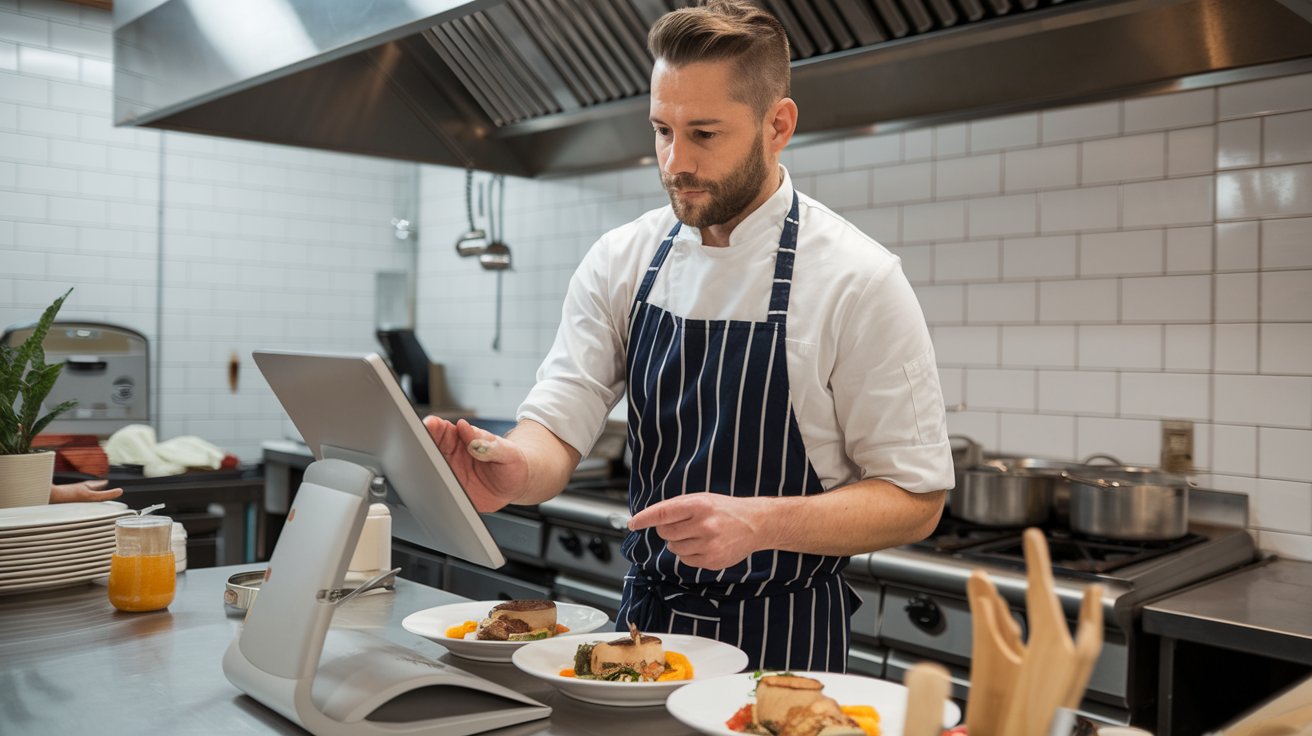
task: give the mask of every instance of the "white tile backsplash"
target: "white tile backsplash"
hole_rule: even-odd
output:
[[[1156,229],[1086,234],[1081,235],[1079,253],[1079,271],[1081,276],[1095,276],[1145,274],[1158,274],[1162,272],[1164,260],[1164,231]]]
[[[1003,453],[1016,454],[1027,454],[1040,457],[1059,458],[1072,457],[1075,451],[1076,418],[1071,416],[1001,413],[999,419],[998,449]]]
[[[1036,404],[1035,370],[1007,370],[975,368],[965,370],[965,403],[973,409],[985,409],[1034,411]]]
[[[1209,324],[1187,325],[1167,324],[1164,329],[1165,348],[1164,353],[1164,369],[1168,371],[1210,371],[1212,367],[1212,332],[1214,326]]]
[[[1261,478],[1300,481],[1312,476],[1312,431],[1261,427],[1259,431],[1259,461],[1258,474]]]
[[[1257,427],[1248,426],[1212,424],[1212,459],[1211,470],[1218,473],[1251,476],[1256,474],[1257,460]]]
[[[1262,162],[1267,165],[1296,163],[1312,161],[1312,140],[1306,132],[1312,125],[1312,110],[1271,116],[1263,118],[1262,153]]]
[[[1167,175],[1173,177],[1210,173],[1215,170],[1215,155],[1216,145],[1214,128],[1210,126],[1171,131],[1168,136],[1167,149]]]
[[[1312,268],[1312,218],[1304,218],[1266,220],[1261,223],[1261,267],[1267,269],[1292,268]]]
[[[1196,91],[1158,95],[1126,100],[1124,104],[1123,132],[1128,134],[1140,131],[1187,127],[1214,123],[1216,114],[1216,92],[1210,88]]]
[[[1261,136],[1262,132],[1262,120],[1254,118],[1237,120],[1219,123],[1217,129],[1216,168],[1221,169],[1231,169],[1255,166],[1260,164],[1262,156]]]
[[[1112,322],[1118,318],[1119,306],[1119,282],[1114,279],[1084,279],[1076,280],[1039,282],[1039,322],[1046,323]]]
[[[1126,228],[1171,225],[1184,225],[1205,224],[1213,222],[1213,207],[1214,189],[1212,177],[1206,176],[1137,183],[1124,185],[1122,219],[1123,224]]]
[[[1077,364],[1080,369],[1091,369],[1161,370],[1163,362],[1163,330],[1161,326],[1084,325],[1078,328]]]
[[[1118,390],[1117,374],[1110,371],[1040,371],[1038,378],[1038,408],[1040,412],[1083,415],[1116,415]]]
[[[1290,165],[1219,172],[1216,176],[1216,217],[1221,220],[1312,215],[1312,164]]]
[[[1082,459],[1094,454],[1108,454],[1127,464],[1157,466],[1160,462],[1160,420],[1155,420],[1090,417],[1079,417],[1077,421],[1077,448],[1072,457]]]
[[[1260,371],[1265,374],[1304,375],[1312,375],[1312,323],[1274,323],[1260,325]]]
[[[1034,149],[1013,150],[1004,153],[1004,190],[1009,193],[1032,190],[1070,187],[1076,185],[1079,162],[1079,145],[1057,145]]]
[[[1097,138],[1117,135],[1121,129],[1121,115],[1122,103],[1118,101],[1062,108],[1046,111],[1041,114],[1042,140],[1044,144],[1077,140]]]
[[[1249,270],[1257,270],[1259,262],[1259,245],[1260,223],[1253,221],[1220,223],[1215,225],[1216,252],[1216,267],[1218,271]]]
[[[1226,86],[1218,89],[1218,117],[1223,120],[1299,110],[1312,109],[1312,75],[1303,74]]]
[[[1023,194],[970,200],[967,216],[970,236],[975,238],[1001,236],[1013,236],[1034,235],[1037,230],[1037,200],[1033,194]]]
[[[1296,271],[1269,271],[1261,274],[1259,286],[1261,319],[1269,321],[1312,321],[1312,270],[1300,270]]]
[[[1100,187],[1042,192],[1038,195],[1040,232],[1045,233],[1074,232],[1088,230],[1108,230],[1118,227],[1120,219],[1120,193],[1117,186]]]
[[[867,169],[871,167],[900,162],[902,158],[902,139],[900,134],[886,134],[881,135],[853,137],[843,141],[841,154],[845,168]]]
[[[928,163],[910,164],[873,169],[873,183],[870,189],[872,202],[876,207],[903,202],[925,201],[932,198],[933,166]]]
[[[1002,157],[999,153],[939,160],[933,166],[935,187],[934,196],[941,199],[969,196],[998,194],[1001,190],[1002,176]]]
[[[981,280],[996,281],[999,274],[999,242],[994,240],[953,243],[945,243],[934,246],[934,281],[976,281]]]
[[[1031,238],[1004,238],[1002,245],[1002,274],[1004,279],[1020,279],[1069,278],[1077,275],[1077,235],[1065,235]]]
[[[1006,367],[1040,367],[1073,368],[1075,364],[1075,336],[1073,330],[1065,326],[1006,325],[1001,328],[1001,364]]]
[[[1036,315],[1036,284],[1029,282],[989,284],[971,284],[966,287],[966,307],[967,321],[973,323],[994,323],[998,324],[1015,323],[1033,323]]]
[[[1162,132],[1144,135],[1120,137],[1085,142],[1080,145],[1081,184],[1085,186],[1148,179],[1160,179],[1166,174],[1166,136]]]
[[[1035,113],[1024,114],[974,121],[969,124],[969,140],[970,150],[974,153],[1033,146],[1038,143],[1039,116]]]
[[[1211,376],[1198,374],[1148,373],[1125,372],[1120,374],[1119,401],[1119,412],[1122,417],[1157,417],[1203,421],[1208,420]]]
[[[1249,522],[1260,529],[1306,535],[1312,534],[1312,484],[1304,482],[1293,482],[1280,480],[1260,479],[1251,506],[1253,512]]]
[[[1213,271],[1213,228],[1208,226],[1168,228],[1166,232],[1166,273],[1209,272]]]
[[[1132,323],[1151,322],[1155,323],[1212,322],[1212,275],[1192,276],[1177,276],[1126,278],[1121,281],[1121,318],[1123,322]]]
[[[1213,419],[1222,422],[1306,429],[1312,428],[1312,378],[1302,377],[1218,374],[1213,377]]]

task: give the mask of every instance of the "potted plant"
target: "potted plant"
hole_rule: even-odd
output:
[[[41,417],[42,405],[63,368],[62,364],[46,365],[43,345],[44,339],[60,308],[72,288],[47,308],[26,340],[17,347],[0,344],[0,507],[38,505],[48,502],[53,472],[55,453],[50,451],[32,452],[32,441],[54,418],[76,405],[75,401],[62,402]]]

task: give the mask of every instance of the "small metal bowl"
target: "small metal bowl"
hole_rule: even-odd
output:
[[[244,611],[248,610],[256,598],[265,576],[265,570],[255,570],[235,574],[230,576],[225,586],[224,597],[224,603],[226,607],[239,611]]]

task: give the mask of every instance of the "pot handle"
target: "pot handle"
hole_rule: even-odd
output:
[[[1116,457],[1106,453],[1095,453],[1084,458],[1080,464],[1089,465],[1095,460],[1107,460],[1111,465],[1124,467],[1124,464]]]
[[[1066,480],[1077,482],[1102,488],[1117,488],[1122,485],[1116,481],[1110,481],[1099,478],[1095,478],[1074,474],[1066,470],[1062,470],[1061,477]]]

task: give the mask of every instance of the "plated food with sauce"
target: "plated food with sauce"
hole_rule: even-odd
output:
[[[586,702],[618,706],[660,705],[676,689],[700,678],[721,676],[741,671],[748,663],[747,655],[737,647],[704,637],[670,634],[645,634],[631,628],[628,634],[612,634],[605,638],[594,635],[585,637],[571,636],[530,642],[515,652],[511,660],[520,669],[553,685],[564,694]]]
[[[745,733],[769,736],[901,736],[905,715],[907,689],[903,685],[862,676],[822,672],[798,672],[764,673],[756,672],[695,681],[671,694],[665,706],[676,719],[701,733],[716,736],[738,736]],[[950,727],[960,720],[960,708],[948,701],[944,708],[943,727]]]
[[[515,650],[529,643],[567,635],[586,634],[604,626],[609,620],[605,613],[589,606],[540,600],[515,600],[511,601],[480,601],[440,606],[416,612],[403,619],[402,626],[405,630],[441,644],[453,654],[464,658],[492,662],[509,662]]]

